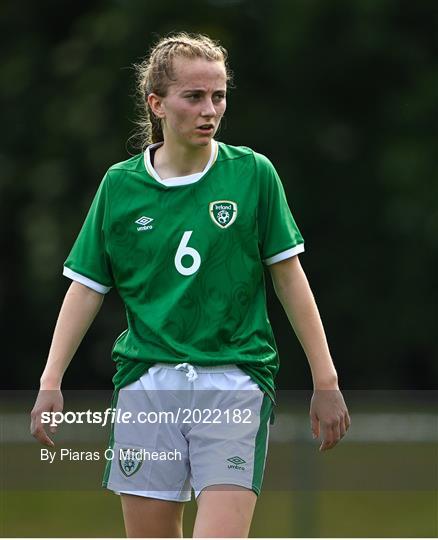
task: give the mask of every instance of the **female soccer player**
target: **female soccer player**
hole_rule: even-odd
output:
[[[189,500],[193,486],[198,506],[193,536],[247,537],[262,480],[269,424],[275,398],[274,381],[278,368],[277,352],[266,310],[263,267],[269,268],[277,294],[306,353],[315,387],[310,410],[313,437],[324,436],[319,450],[331,449],[345,435],[350,423],[318,311],[298,256],[304,249],[302,237],[288,207],[281,182],[270,160],[248,148],[229,146],[214,139],[225,111],[228,78],[227,50],[206,36],[181,33],[160,40],[137,70],[143,105],[144,152],[110,168],[102,181],[80,233],[65,264],[64,274],[73,280],[61,308],[38,397],[32,413],[32,434],[43,444],[54,445],[40,421],[42,411],[62,411],[61,379],[111,286],[117,289],[126,307],[128,328],[116,341],[112,355],[117,364],[113,406],[133,413],[183,411],[186,419],[176,416],[161,422],[114,424],[110,445],[116,456],[108,461],[103,484],[121,496],[127,536],[181,537],[184,501]],[[153,450],[166,458],[159,462],[150,461]]]

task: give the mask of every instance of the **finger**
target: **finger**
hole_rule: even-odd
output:
[[[33,436],[42,444],[50,447],[54,447],[55,445],[52,439],[49,438],[49,437],[42,426],[38,426],[32,433]]]
[[[34,413],[36,414],[32,414],[31,427],[31,432],[32,436],[38,440],[42,444],[49,446],[55,446],[53,441],[49,438],[41,422],[41,418],[40,414]]]
[[[346,430],[348,431],[349,427],[350,429],[351,421],[348,411],[346,411],[345,416],[345,420]]]
[[[320,426],[318,418],[315,416],[311,416],[311,430],[313,434],[313,438],[316,439],[320,434]]]
[[[321,429],[322,433],[322,440],[321,444],[319,448],[319,451],[323,451],[329,448],[332,440],[331,425],[325,422],[322,425]]]
[[[34,436],[37,431],[41,426],[40,418],[38,413],[31,412],[31,420],[30,431],[33,437]]]
[[[337,440],[333,440],[329,439],[328,440],[324,440],[320,447],[319,451],[323,452],[331,449],[336,445],[338,441]]]
[[[340,430],[340,438],[342,439],[345,435],[347,430],[346,426],[345,419],[343,416],[340,420],[340,426],[339,424]]]
[[[323,443],[321,444],[320,451],[328,450],[332,448],[339,442],[340,438],[340,425],[339,420],[337,420],[325,425],[325,430],[323,426],[324,436]]]

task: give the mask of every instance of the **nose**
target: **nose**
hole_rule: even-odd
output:
[[[214,106],[213,101],[209,98],[208,97],[205,101],[203,109],[201,113],[202,117],[207,117],[216,116],[216,110]]]

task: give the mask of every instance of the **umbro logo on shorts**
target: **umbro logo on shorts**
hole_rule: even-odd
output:
[[[229,470],[230,469],[245,470],[245,467],[240,466],[246,463],[247,462],[238,456],[234,456],[234,457],[229,458],[226,460],[230,462],[234,465],[228,465]]]
[[[153,229],[153,225],[149,225],[153,220],[153,218],[142,216],[142,217],[136,220],[135,223],[141,226],[137,227],[137,231],[140,231],[149,230]]]

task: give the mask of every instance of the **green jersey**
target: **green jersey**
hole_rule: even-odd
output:
[[[126,307],[127,328],[116,340],[112,353],[118,369],[114,379],[116,389],[136,380],[155,362],[177,363],[186,362],[202,366],[237,364],[274,400],[274,382],[279,362],[274,336],[267,315],[263,267],[298,254],[304,250],[303,239],[290,212],[281,182],[273,166],[267,158],[245,147],[236,147],[212,141],[212,157],[203,173],[161,181],[150,163],[150,150],[111,167],[102,181],[77,239],[65,263],[64,274],[102,293],[116,288]]]

